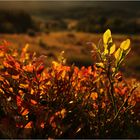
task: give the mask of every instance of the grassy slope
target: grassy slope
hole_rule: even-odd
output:
[[[101,37],[103,36],[99,34],[93,34],[77,32],[52,32],[49,34],[39,34],[34,37],[31,37],[25,34],[21,34],[19,35],[15,34],[13,35],[5,34],[1,34],[0,36],[0,40],[6,40],[10,42],[11,42],[11,46],[14,46],[18,48],[22,48],[28,42],[30,46],[30,50],[33,51],[38,52],[36,53],[40,55],[43,54],[48,56],[48,59],[45,61],[48,65],[52,60],[57,58],[61,51],[65,50],[65,57],[67,58],[67,62],[70,64],[75,63],[75,64],[80,66],[84,65],[86,66],[92,64],[93,60],[90,51],[93,49],[87,45],[87,42],[93,42],[97,45]],[[113,38],[118,47],[122,41],[127,38],[130,38],[132,43],[131,46],[132,46],[132,50],[127,60],[127,67],[126,73],[130,73],[131,71],[132,76],[136,76],[139,77],[140,63],[139,53],[140,53],[139,45],[140,43],[139,38],[138,36],[116,35],[113,34]]]

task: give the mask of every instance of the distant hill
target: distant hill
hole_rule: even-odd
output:
[[[0,1],[0,9],[20,9],[30,12],[39,10],[37,11],[39,11],[47,9],[50,10],[60,11],[66,9],[76,8],[93,7],[100,7],[108,9],[129,9],[131,11],[136,11],[140,9],[140,1],[114,1],[116,0],[108,1],[79,1],[81,0],[73,1],[66,0],[64,1],[60,0],[54,1],[41,1],[37,0],[39,1]]]
[[[74,6],[70,8],[66,9],[66,8],[57,11],[57,9],[53,10],[47,9],[43,9],[39,11],[33,11],[32,14],[35,17],[37,17],[43,20],[48,22],[51,19],[58,21],[60,20],[71,19],[77,20],[77,24],[71,30],[75,30],[87,32],[93,32],[98,33],[103,32],[108,28],[109,28],[115,33],[124,33],[133,34],[140,33],[140,12],[139,5],[140,7],[140,2],[134,2],[136,3],[128,2],[100,2],[100,4],[88,5],[86,5],[87,3],[84,5]],[[136,8],[134,6],[137,4]]]
[[[94,32],[98,33],[103,32],[109,27],[114,33],[129,33],[131,34],[140,33],[140,1],[134,1],[136,2],[129,1],[125,2],[117,1],[113,2],[109,1],[102,1],[98,2],[90,1],[38,1],[0,1],[0,19],[1,23],[0,28],[0,32],[15,33],[13,32],[20,33],[27,33],[28,30],[35,30],[34,26],[39,31],[48,32],[52,31],[63,30],[76,30],[86,32]],[[75,23],[72,29],[68,28],[70,23],[64,21],[74,21]],[[7,13],[1,13],[2,9],[10,11],[7,18]],[[25,11],[23,18],[17,11]],[[14,15],[11,14],[14,13]]]

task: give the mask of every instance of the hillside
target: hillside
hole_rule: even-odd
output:
[[[38,55],[47,55],[48,57],[45,62],[49,65],[51,61],[56,59],[62,51],[65,51],[64,57],[65,56],[67,60],[68,65],[69,64],[74,64],[80,67],[83,65],[86,66],[93,64],[93,60],[91,50],[93,49],[87,43],[92,42],[98,44],[100,37],[101,39],[101,34],[96,34],[77,32],[68,32],[64,31],[66,32],[52,32],[48,34],[40,33],[33,37],[28,35],[22,34],[19,35],[15,34],[10,35],[8,34],[0,35],[1,42],[2,40],[6,40],[11,43],[11,46],[14,46],[19,49],[23,47],[27,43],[31,46],[29,47],[32,52],[37,52]],[[140,50],[139,48],[140,40],[139,36],[135,35],[136,36],[132,35],[132,36],[116,34],[117,35],[113,35],[114,40],[118,47],[120,44],[120,42],[129,37],[131,40],[131,44],[132,50],[127,60],[125,69],[123,69],[127,75],[128,76],[130,76],[129,72],[130,73],[131,73],[132,78],[133,76],[138,78],[140,77],[139,73],[140,65],[139,56]]]

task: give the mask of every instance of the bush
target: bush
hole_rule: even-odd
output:
[[[79,21],[76,27],[76,30],[81,31],[95,33],[102,33],[105,29],[109,27],[114,33],[124,33],[124,32],[128,34],[138,34],[140,32],[139,23],[138,24],[137,19],[127,19],[120,17],[112,17],[108,18],[105,16],[98,17],[97,15],[96,19],[94,16],[88,16],[80,20]]]
[[[93,51],[96,55],[97,61],[93,66],[79,68],[73,65],[71,66],[66,66],[64,57],[62,52],[57,61],[53,61],[51,67],[45,67],[44,64],[45,56],[36,57],[35,54],[30,54],[27,52],[28,44],[23,48],[21,52],[8,48],[8,44],[5,41],[0,47],[0,107],[0,131],[2,138],[140,138],[139,132],[138,131],[140,126],[139,107],[139,94],[136,90],[137,84],[134,80],[132,84],[124,79],[123,75],[119,70],[122,62],[130,50],[130,40],[128,39],[121,43],[120,47],[117,50],[112,39],[110,30],[107,30],[103,36],[103,45],[97,47],[93,44]]]
[[[36,32],[34,30],[30,29],[27,31],[27,34],[31,37],[35,37],[36,36]]]
[[[14,11],[8,10],[10,11],[6,10],[8,11],[4,10],[0,10],[0,22],[3,24],[0,24],[0,32],[3,33],[26,33],[29,29],[36,30],[37,30],[35,26],[35,23],[31,17],[30,14],[27,13],[23,11]]]

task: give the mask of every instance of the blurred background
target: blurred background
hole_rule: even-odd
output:
[[[73,1],[63,1],[0,1],[0,41],[6,40],[11,43],[11,47],[15,47],[19,49],[25,46],[26,43],[29,43],[31,52],[37,52],[37,55],[47,55],[46,64],[49,65],[51,61],[57,59],[60,52],[64,50],[68,65],[74,64],[79,67],[92,65],[94,61],[92,57],[91,52],[92,48],[86,44],[89,42],[93,42],[97,44],[102,36],[106,29],[111,29],[113,37],[114,42],[119,46],[121,42],[127,38],[131,38],[131,44],[132,50],[125,62],[123,71],[125,72],[126,76],[140,78],[140,55],[139,57],[140,51],[140,2],[138,1],[132,2],[134,1],[111,1]]]

